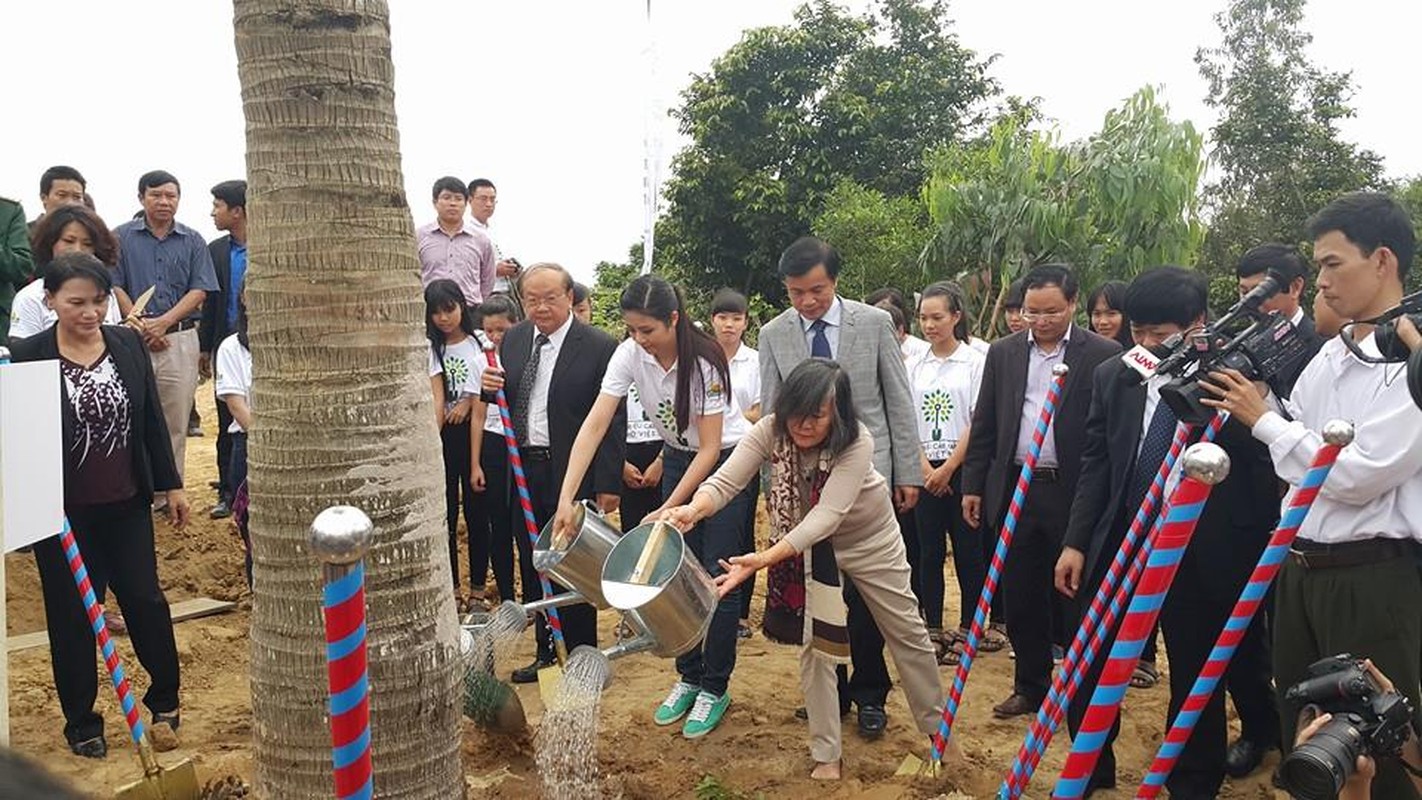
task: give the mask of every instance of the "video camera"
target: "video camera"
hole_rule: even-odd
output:
[[[1306,678],[1286,691],[1285,700],[1300,708],[1311,705],[1333,716],[1330,721],[1283,759],[1279,769],[1280,784],[1296,798],[1310,800],[1336,797],[1356,768],[1358,757],[1398,757],[1410,733],[1412,710],[1407,699],[1395,691],[1384,691],[1368,671],[1363,661],[1344,653],[1317,661],[1308,668]]]
[[[1422,331],[1422,291],[1405,297],[1394,307],[1373,318],[1349,323],[1343,326],[1341,334],[1344,344],[1359,360],[1371,363],[1407,363],[1407,383],[1414,403],[1422,409],[1422,349],[1412,353],[1396,334],[1396,319],[1406,316]],[[1364,353],[1355,340],[1352,331],[1352,326],[1358,324],[1374,325],[1374,340],[1379,352],[1378,357]]]
[[[1216,321],[1198,331],[1182,337],[1156,367],[1153,374],[1171,376],[1172,380],[1161,388],[1160,395],[1181,422],[1203,424],[1214,416],[1215,410],[1199,402],[1208,395],[1198,385],[1212,371],[1233,367],[1250,380],[1266,381],[1294,366],[1308,354],[1307,344],[1301,339],[1291,322],[1278,314],[1265,314],[1260,311],[1261,304],[1278,293],[1289,282],[1280,272],[1271,269],[1263,280]]]

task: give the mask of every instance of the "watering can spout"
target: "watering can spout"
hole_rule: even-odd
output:
[[[575,604],[590,602],[581,593],[574,591],[569,591],[521,605],[515,604],[511,601],[505,601],[504,605],[512,605],[520,610],[526,617],[555,608],[559,608]]]
[[[636,637],[623,641],[611,647],[602,650],[601,654],[609,661],[618,659],[638,653],[645,652],[655,649],[658,643],[655,637],[648,633],[644,633]]]

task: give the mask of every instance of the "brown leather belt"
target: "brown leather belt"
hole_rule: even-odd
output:
[[[1329,544],[1319,543],[1304,539],[1296,539],[1289,553],[1290,560],[1306,569],[1344,568],[1384,562],[1398,558],[1412,558],[1415,554],[1416,544],[1409,540],[1372,538],[1367,540]]]
[[[1032,479],[1033,483],[1055,483],[1059,482],[1061,478],[1058,467],[1048,467],[1038,466],[1033,468]],[[1019,472],[1022,464],[1015,464]],[[1016,477],[1014,473],[1013,478],[1013,484],[1015,487]]]

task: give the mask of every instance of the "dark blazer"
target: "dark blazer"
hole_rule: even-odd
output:
[[[177,471],[149,357],[137,332],[127,327],[105,325],[100,328],[106,345],[129,396],[132,428],[130,439],[135,481],[141,495],[150,501],[155,491],[166,491],[183,487],[182,478]],[[60,357],[57,342],[57,325],[11,344],[12,360],[16,362],[56,360]],[[78,422],[61,379],[61,413],[63,442],[74,440]],[[64,475],[66,487],[72,482],[75,467],[69,447],[65,447]]]
[[[1306,313],[1295,328],[1300,338],[1307,346],[1307,355],[1289,369],[1282,372],[1269,382],[1271,388],[1275,394],[1286,398],[1290,396],[1293,387],[1304,368],[1320,350],[1324,342],[1323,337],[1318,334],[1313,321]]]
[[[1083,585],[1088,599],[1124,537],[1137,509],[1128,497],[1145,423],[1146,388],[1119,359],[1110,359],[1096,369],[1078,480],[1064,544],[1087,554]],[[1230,455],[1231,467],[1227,479],[1212,489],[1189,550],[1212,564],[1222,580],[1229,582],[1243,581],[1240,569],[1252,569],[1261,547],[1278,520],[1279,500],[1278,485],[1267,448],[1252,438],[1250,431],[1237,421],[1229,420],[1214,440]],[[1245,555],[1233,557],[1235,550]]]
[[[202,308],[199,329],[200,353],[213,353],[223,340],[232,332],[228,326],[226,310],[232,289],[231,282],[231,235],[225,235],[209,243],[208,247],[219,287],[218,291],[206,293]]]
[[[550,387],[548,415],[551,459],[555,476],[566,474],[572,448],[583,421],[589,414],[599,392],[607,365],[618,343],[602,330],[588,326],[573,318],[553,369]],[[625,456],[626,422],[625,410],[619,410],[605,436],[578,494],[579,498],[592,498],[595,493],[622,494],[622,468]],[[511,328],[505,335],[500,346],[500,356],[505,372],[506,393],[512,414],[518,402],[516,390],[532,350],[535,327],[532,322],[525,320]]]
[[[1018,472],[1015,455],[1025,393],[1028,363],[1027,330],[993,341],[987,353],[980,392],[973,415],[970,440],[962,472],[962,493],[983,496],[983,522],[995,527],[1006,509],[1011,480]],[[1069,370],[1051,429],[1062,482],[1070,495],[1076,483],[1084,438],[1085,424],[1092,397],[1091,372],[1101,363],[1122,351],[1118,343],[1074,324],[1063,359]]]

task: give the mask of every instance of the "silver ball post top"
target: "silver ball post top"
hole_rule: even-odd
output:
[[[373,540],[374,526],[368,516],[358,508],[342,505],[328,508],[317,515],[310,528],[309,542],[313,552],[324,563],[335,565],[353,564],[364,556]]]
[[[1355,428],[1351,422],[1341,419],[1332,419],[1325,423],[1322,432],[1322,437],[1326,443],[1341,446],[1348,446],[1355,438]]]
[[[0,362],[9,362],[11,359],[11,352],[9,348],[4,346],[0,346]]]
[[[1063,376],[1069,373],[1070,369],[1068,365],[1060,363],[1053,366],[1051,371],[1053,376]]]
[[[1188,476],[1202,483],[1213,486],[1221,482],[1228,476],[1230,469],[1230,458],[1223,448],[1211,442],[1199,442],[1187,448],[1182,457],[1183,469]]]

